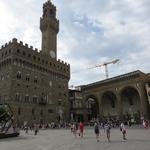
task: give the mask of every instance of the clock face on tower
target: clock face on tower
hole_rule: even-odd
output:
[[[53,58],[57,57],[56,56],[55,52],[51,50],[50,52],[50,56]]]

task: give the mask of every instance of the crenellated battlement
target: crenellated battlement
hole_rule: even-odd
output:
[[[33,50],[33,46],[30,46],[30,49]]]
[[[63,60],[58,59],[57,61],[62,64],[68,66],[70,66],[70,64],[68,64],[68,63],[63,61]]]
[[[21,41],[18,43],[23,46],[23,42]]]
[[[10,42],[4,44],[4,45],[1,46],[1,49],[3,49],[7,47],[12,44],[12,41],[8,41]]]
[[[33,48],[33,46],[29,46],[27,43],[23,43],[23,41],[18,41],[17,38],[13,38],[12,40],[7,43],[5,43],[5,44],[1,46],[1,50],[8,47],[9,46],[13,44],[16,45],[18,45],[23,48],[19,48],[22,50],[22,49],[27,50],[28,49],[30,51],[36,52],[38,54],[42,57],[44,57],[41,55],[44,55],[41,50],[36,49],[38,48]],[[51,59],[50,62],[51,60],[54,64],[55,63],[61,68],[62,67],[66,67],[64,66],[69,67],[70,67],[70,63],[69,65],[66,61],[65,63],[64,61],[59,59],[54,61],[54,59]],[[46,58],[42,60],[47,61],[48,61],[50,60],[49,59],[47,56]],[[60,64],[57,64],[58,62]]]
[[[20,46],[26,48],[24,49],[29,49],[38,53],[39,53],[37,48],[33,49],[33,46],[30,46],[26,43],[21,42],[23,41],[19,41],[15,38],[12,39],[12,40],[7,43],[5,43],[5,44],[1,46],[1,50],[6,48],[11,45],[14,44],[16,45],[17,44]]]
[[[34,49],[33,46],[29,46],[27,43],[23,43],[23,41],[22,41],[17,42],[19,41],[15,38],[13,38],[11,43],[18,44],[23,47],[27,49],[29,49],[35,51],[39,53],[37,48]]]

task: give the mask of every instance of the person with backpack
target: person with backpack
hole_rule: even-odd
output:
[[[37,135],[38,131],[39,133],[39,128],[38,124],[35,124],[34,127],[34,135]]]
[[[107,122],[104,127],[106,132],[106,137],[107,135],[108,142],[110,142],[110,131],[111,127],[109,123]]]
[[[95,122],[94,126],[94,130],[96,137],[97,142],[99,142],[99,136],[100,132],[98,123]]]
[[[123,136],[123,140],[127,140],[126,137],[126,129],[124,124],[123,121],[120,125],[120,131],[121,131]]]

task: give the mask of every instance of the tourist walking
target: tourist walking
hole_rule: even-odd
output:
[[[143,125],[144,129],[148,129],[148,122],[145,120],[143,120]]]
[[[76,123],[73,123],[72,128],[72,132],[74,136],[75,137],[76,137],[77,131]]]
[[[71,122],[70,127],[71,133],[73,133],[73,124]]]
[[[38,135],[36,134],[39,132],[39,128],[38,124],[35,124],[34,129],[34,135]]]
[[[105,129],[108,142],[110,142],[110,131],[111,127],[109,123],[107,122],[104,127]]]
[[[126,129],[124,124],[123,121],[120,125],[120,131],[121,131],[123,136],[123,140],[127,140],[126,137]]]
[[[24,128],[26,134],[28,134],[28,127],[27,124]]]
[[[129,118],[128,122],[127,122],[129,127],[131,127],[132,124],[130,119]]]
[[[80,121],[79,128],[79,134],[82,138],[83,137],[84,127],[83,123],[81,122]]]
[[[99,142],[99,136],[100,132],[98,123],[95,123],[94,126],[94,130],[96,137],[97,142]]]

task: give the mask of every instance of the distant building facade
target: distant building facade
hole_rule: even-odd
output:
[[[126,119],[130,119],[132,118],[139,121],[142,118],[149,118],[150,116],[150,105],[149,100],[150,88],[150,76],[140,71],[136,71],[118,76],[104,80],[86,85],[81,86],[83,108],[82,113],[84,117],[84,121],[90,121],[98,119],[102,120],[104,118],[110,118],[119,119],[121,118]]]
[[[23,123],[24,121],[32,123],[34,121],[41,123],[45,123],[53,121],[64,120],[69,120],[68,86],[68,82],[70,78],[70,65],[58,59],[57,58],[57,34],[59,31],[59,22],[56,17],[56,7],[48,0],[43,6],[43,14],[40,20],[40,27],[42,34],[42,50],[39,52],[31,46],[29,48],[28,44],[23,44],[23,42],[19,42],[14,38],[13,40],[1,47],[0,52],[0,103],[8,103],[11,107],[14,113],[15,121],[19,123]]]
[[[70,111],[69,116],[70,114],[70,119],[73,123],[73,121],[77,121],[78,122],[82,120],[83,122],[84,114],[85,114],[84,111],[83,99],[81,90],[77,89],[69,89],[69,99],[70,107]]]

